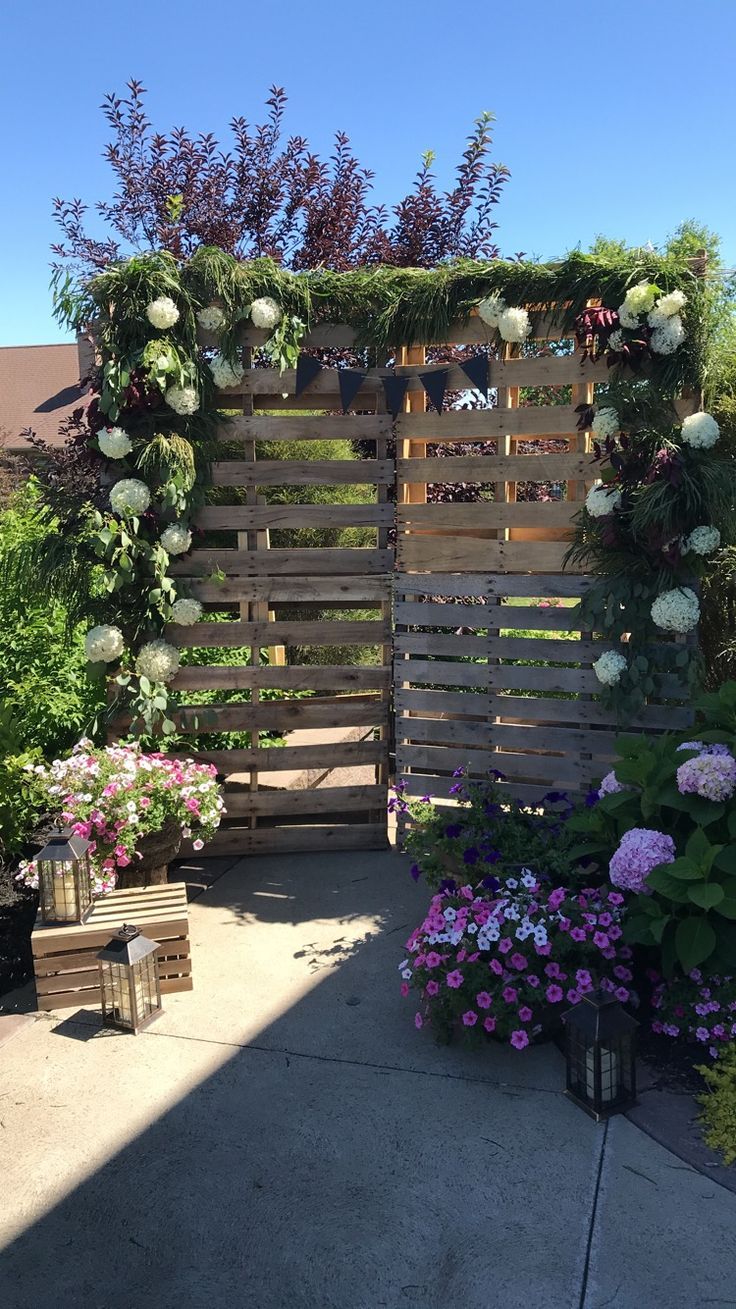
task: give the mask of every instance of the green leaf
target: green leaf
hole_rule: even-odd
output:
[[[695,885],[688,888],[688,894],[690,901],[704,909],[712,908],[718,905],[724,898],[723,888],[717,883],[710,882]]]
[[[721,871],[732,874],[736,874],[736,845],[732,844],[722,848],[713,860],[713,866]]]
[[[680,903],[686,903],[688,899],[687,886],[682,881],[670,876],[664,867],[661,866],[652,870],[647,877],[647,885],[665,897]]]
[[[685,849],[685,853],[689,860],[693,860],[699,863],[704,861],[711,852],[711,845],[705,833],[701,828],[697,828],[692,833],[687,842]]]
[[[667,874],[679,880],[696,880],[702,878],[702,870],[693,858],[685,857],[679,857],[671,863],[664,865],[660,865],[660,867],[666,869]],[[652,873],[648,876],[651,880]]]
[[[716,933],[705,915],[687,917],[678,923],[675,934],[675,947],[678,959],[684,972],[689,973],[705,961],[716,947]]]
[[[650,929],[652,937],[658,944],[661,943],[665,929],[673,917],[668,914],[656,919],[651,920],[650,925]]]
[[[727,822],[729,835],[735,839],[736,839],[736,809],[734,809],[729,813]],[[733,848],[736,852],[736,847]]]
[[[141,675],[139,679],[139,686],[142,694],[146,696],[150,696],[152,688],[151,683],[147,676]]]

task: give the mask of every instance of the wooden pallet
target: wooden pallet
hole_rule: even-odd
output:
[[[39,1010],[54,1010],[76,1006],[97,1006],[100,1002],[97,954],[124,922],[135,924],[151,939],[159,942],[158,959],[162,994],[192,990],[191,963],[186,886],[183,882],[166,885],[115,891],[95,901],[87,923],[62,926],[37,924],[32,933],[32,947],[38,1006]]]

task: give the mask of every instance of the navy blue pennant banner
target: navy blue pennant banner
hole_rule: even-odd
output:
[[[441,415],[449,374],[449,369],[442,369],[418,374],[418,378],[437,413]]]
[[[297,361],[295,388],[295,396],[298,397],[315,379],[323,369],[323,365],[311,356],[300,354]]]
[[[360,390],[367,375],[367,370],[338,369],[338,378],[343,413],[347,414],[349,408],[356,395]]]
[[[408,375],[383,375],[382,379],[388,411],[395,420],[402,408],[409,381]]]
[[[489,384],[489,374],[488,359],[486,355],[480,354],[471,357],[463,361],[458,361],[459,365],[470,381],[475,389],[479,391],[487,401],[488,400]]]

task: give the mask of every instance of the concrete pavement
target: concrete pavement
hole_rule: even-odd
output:
[[[58,1309],[119,1309],[149,1301],[170,1309],[495,1309],[687,1309],[736,1303],[733,1245],[736,1198],[620,1118],[599,1128],[562,1096],[562,1057],[549,1045],[522,1054],[492,1044],[478,1053],[439,1047],[413,1027],[411,1002],[399,997],[397,968],[405,938],[423,910],[427,893],[410,882],[405,860],[389,852],[250,859],[231,869],[191,906],[195,991],[166,998],[165,1016],[137,1039],[101,1031],[94,1010],[40,1016],[0,1050],[0,1304],[5,1309],[31,1309],[51,1298]]]

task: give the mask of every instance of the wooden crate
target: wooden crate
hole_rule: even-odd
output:
[[[37,924],[32,934],[32,947],[38,1006],[39,1010],[53,1010],[78,1006],[96,1006],[100,1004],[97,954],[124,922],[136,924],[150,939],[159,941],[158,957],[162,994],[192,990],[191,963],[186,886],[183,882],[166,885],[115,891],[97,900],[86,923],[63,926]]]

